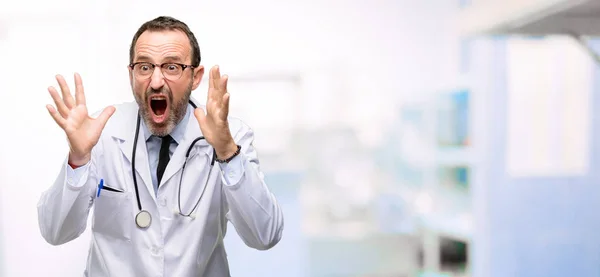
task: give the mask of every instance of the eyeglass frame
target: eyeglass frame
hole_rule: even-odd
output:
[[[152,66],[152,73],[148,75],[147,79],[151,78],[152,75],[157,66],[159,67],[163,76],[164,77],[172,81],[179,80],[183,74],[183,73],[187,68],[194,69],[198,67],[181,63],[170,62],[166,63],[156,64],[149,62],[137,62],[129,64],[130,69],[135,73],[134,68],[136,65],[141,64],[148,64]],[[177,65],[181,67],[182,69],[181,73],[179,77],[175,79],[170,79],[165,75],[163,71],[163,66],[166,65]]]

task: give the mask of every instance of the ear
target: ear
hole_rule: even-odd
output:
[[[192,90],[196,90],[199,85],[202,79],[204,72],[204,67],[201,65],[198,66],[198,67],[194,69],[193,84]]]

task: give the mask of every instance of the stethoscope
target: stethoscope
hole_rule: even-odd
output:
[[[136,131],[132,154],[132,161],[131,165],[132,169],[132,173],[138,208],[138,212],[135,218],[136,225],[141,228],[147,228],[151,225],[152,219],[151,214],[147,211],[142,209],[142,207],[139,195],[135,167],[135,157],[139,132],[141,118],[138,113],[137,120]],[[178,214],[185,217],[196,218],[192,214],[197,207],[208,185],[216,157],[216,153],[213,148],[213,154],[210,165],[209,173],[201,194],[195,205],[190,213],[184,214],[181,209],[181,185],[187,160],[194,145],[200,140],[206,139],[202,136],[195,139],[188,148],[185,157],[185,159],[180,176],[178,191],[178,205],[179,209]],[[198,107],[190,100],[189,103],[195,109]]]

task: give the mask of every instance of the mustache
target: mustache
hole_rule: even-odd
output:
[[[164,87],[162,88],[157,90],[157,89],[150,88],[146,91],[145,96],[147,100],[150,96],[157,94],[166,95],[169,100],[172,104],[173,99],[173,95],[172,92],[168,89]]]

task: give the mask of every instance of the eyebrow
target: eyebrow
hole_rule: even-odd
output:
[[[167,61],[176,62],[180,62],[183,60],[180,57],[176,56],[168,56],[163,60]]]
[[[137,56],[135,60],[138,62],[148,62],[152,60],[149,57],[141,55],[142,56]]]

